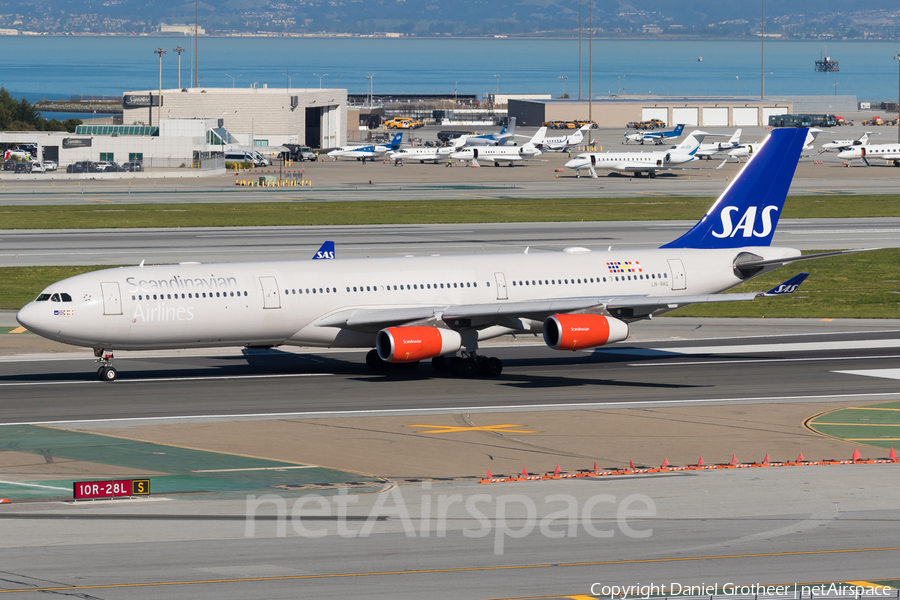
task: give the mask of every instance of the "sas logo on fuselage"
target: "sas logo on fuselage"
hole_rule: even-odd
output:
[[[766,238],[773,232],[773,213],[779,210],[778,206],[771,205],[763,208],[757,216],[757,206],[750,206],[735,225],[731,216],[739,210],[736,206],[727,206],[722,209],[720,215],[722,232],[712,231],[712,235],[718,238],[724,238],[735,237],[740,230],[744,238],[754,237]],[[756,229],[758,215],[759,216],[761,230]]]

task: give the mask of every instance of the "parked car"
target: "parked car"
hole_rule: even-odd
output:
[[[123,163],[122,168],[127,172],[138,172],[143,171],[142,163],[138,161],[133,161],[129,162]]]
[[[31,173],[31,168],[32,162],[15,162],[14,173]]]
[[[36,161],[29,161],[30,163],[31,172],[38,172],[42,173],[47,172],[42,162]]]
[[[67,165],[66,170],[67,173],[83,173],[90,172],[90,161],[80,161]]]
[[[424,123],[418,120],[407,117],[394,117],[394,118],[384,121],[384,127],[390,129],[412,129],[424,126]]]
[[[56,171],[58,167],[58,166],[57,162],[50,160],[46,160],[42,163],[45,170],[46,171]]]
[[[111,168],[112,163],[105,161],[101,161],[93,164],[93,172],[105,172]]]
[[[16,162],[14,161],[8,160],[3,162],[2,170],[5,171],[14,171]]]

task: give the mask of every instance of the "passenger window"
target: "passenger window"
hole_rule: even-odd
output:
[[[486,286],[489,287],[490,287],[490,282],[486,282]]]
[[[133,301],[137,299],[136,298],[133,294],[132,296],[132,299]]]
[[[247,295],[248,297],[248,292],[244,291],[243,295],[246,297]]]
[[[457,283],[454,283],[453,286],[455,288],[457,288]],[[513,285],[515,285],[515,282],[513,282]]]
[[[330,293],[330,288],[325,288],[326,292],[326,293]]]
[[[466,287],[471,287],[471,285],[468,281],[466,284]]]

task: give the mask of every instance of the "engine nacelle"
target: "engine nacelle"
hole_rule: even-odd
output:
[[[552,349],[559,350],[576,350],[597,347],[610,343],[621,341],[626,339],[628,335],[628,325],[622,321],[614,318],[595,314],[558,314],[545,319],[543,326],[543,335],[546,345]]]
[[[403,363],[419,361],[458,351],[462,343],[461,335],[456,331],[434,327],[390,327],[379,331],[376,337],[376,351],[382,360],[393,363]]]

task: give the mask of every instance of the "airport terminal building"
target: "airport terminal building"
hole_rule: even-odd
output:
[[[631,97],[607,97],[596,99],[589,103],[587,99],[555,99],[549,100],[509,99],[508,113],[510,117],[515,116],[519,125],[528,126],[540,126],[542,122],[552,121],[593,120],[601,127],[625,127],[627,123],[659,119],[670,125],[680,124],[702,127],[721,127],[766,126],[770,115],[793,113],[793,103],[789,101],[728,97],[718,98],[635,96]]]

